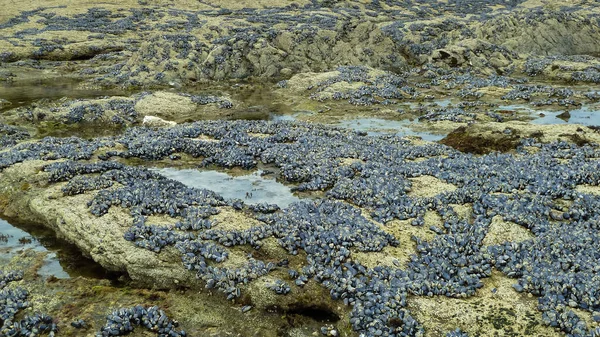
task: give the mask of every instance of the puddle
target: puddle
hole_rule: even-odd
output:
[[[453,104],[452,100],[447,98],[445,99],[437,99],[429,101],[419,102],[412,102],[404,103],[404,105],[406,105],[411,109],[413,110],[421,108],[426,107],[436,106],[442,108],[446,108]]]
[[[438,141],[444,138],[445,134],[435,134],[427,132],[421,132],[415,131],[410,128],[411,124],[408,120],[403,121],[389,120],[378,118],[356,118],[358,119],[342,120],[332,123],[324,123],[327,125],[365,132],[369,135],[395,134],[402,137],[405,136],[418,136],[427,141]],[[306,112],[300,112],[290,115],[271,115],[270,120],[275,121],[297,121],[297,115],[306,114]]]
[[[284,208],[295,202],[300,201],[300,198],[293,194],[288,186],[282,184],[273,179],[261,177],[262,169],[247,175],[237,176],[232,176],[226,173],[217,171],[204,171],[192,169],[158,168],[160,169],[152,169],[168,178],[181,182],[190,187],[207,189],[215,192],[227,199],[241,199],[248,204],[255,204],[262,203],[277,204],[280,208]],[[246,193],[252,193],[252,198],[246,198]]]
[[[570,118],[568,122],[558,117],[558,115],[562,113],[563,112],[546,111],[545,112],[541,112],[545,115],[543,116],[539,116],[539,112],[535,112],[535,117],[536,118],[531,121],[532,124],[544,125],[563,124],[572,124],[571,120]]]
[[[543,125],[562,124],[579,124],[589,126],[596,125],[600,125],[600,108],[596,107],[584,106],[578,109],[553,111],[536,109],[523,105],[507,105],[505,106],[500,106],[496,111],[514,111],[527,114],[533,118],[530,122],[533,124]],[[569,111],[570,117],[566,120],[559,118],[559,115],[566,111]],[[543,117],[539,115],[543,113]]]
[[[92,89],[82,89],[78,87],[80,81],[68,79],[55,79],[50,82],[44,81],[37,81],[34,83],[26,82],[17,84],[5,83],[0,82],[0,98],[10,101],[11,105],[0,108],[1,111],[29,105],[33,102],[43,99],[51,101],[58,100],[66,96],[69,100],[80,99],[87,99],[96,98],[104,96],[121,96],[130,94],[122,90]]]
[[[292,122],[297,121],[297,116],[289,115],[271,115],[270,118],[271,121],[283,121]]]
[[[545,116],[534,119],[531,123],[538,124],[579,124],[589,126],[596,125],[600,125],[600,110],[584,106],[578,109],[572,110],[569,111],[570,115],[568,122],[558,117],[556,117],[564,111],[552,112],[543,112]]]
[[[35,225],[14,225],[5,220],[0,219],[0,265],[7,263],[14,256],[27,249],[32,249],[39,252],[48,252],[44,260],[43,266],[38,270],[38,274],[45,277],[52,276],[59,278],[68,278],[80,276],[91,278],[107,278],[109,275],[101,266],[81,254],[77,247],[63,240],[57,238],[53,231],[41,226]]]
[[[600,108],[596,107],[592,108],[584,106],[582,108],[570,111],[570,116],[569,123],[587,125],[587,126],[594,125],[600,125]]]
[[[291,122],[296,121],[302,116],[310,116],[314,115],[314,113],[310,111],[298,111],[293,113],[287,114],[272,114],[269,116],[269,120],[274,121],[289,121]]]
[[[35,103],[52,102],[59,102],[64,98],[70,101],[78,99],[93,99],[111,96],[119,96],[128,97],[140,92],[140,90],[100,89],[83,89],[79,86],[81,81],[73,79],[59,79],[50,80],[24,81],[16,83],[10,83],[0,82],[0,99],[6,100],[12,104],[0,107],[0,112],[20,107],[29,106]],[[240,88],[236,89],[229,87],[205,85],[200,85],[193,87],[175,89],[168,87],[156,87],[153,91],[166,91],[201,95],[230,96],[248,105],[242,110],[234,110],[232,114],[223,114],[222,119],[233,120],[268,120],[272,114],[287,114],[292,112],[284,105],[273,103],[271,93],[265,87],[253,88]],[[204,119],[200,114],[198,120]],[[209,116],[207,120],[213,118]]]
[[[334,125],[358,131],[363,131],[370,135],[379,135],[387,133],[394,133],[399,136],[418,136],[427,141],[438,141],[444,138],[445,135],[436,134],[425,132],[417,132],[410,129],[410,122],[406,121],[398,121],[375,118],[359,118],[361,119],[344,120]]]
[[[510,105],[504,105],[498,106],[495,110],[495,112],[509,111],[522,112],[534,114],[538,113],[538,114],[542,111],[537,110],[526,105],[520,104],[514,104]]]

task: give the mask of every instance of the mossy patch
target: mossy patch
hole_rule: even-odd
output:
[[[497,135],[485,134],[468,132],[466,127],[458,127],[439,142],[465,153],[469,153],[481,155],[493,152],[509,152],[514,150],[520,144],[520,138],[517,134],[505,135],[506,134]]]
[[[103,127],[95,123],[84,123],[68,124],[57,122],[41,122],[43,123],[35,124],[37,131],[36,137],[40,138],[47,137],[67,137],[74,136],[87,139],[104,136],[113,136],[122,133],[125,129],[124,127],[116,125],[109,127]]]
[[[166,291],[143,288],[132,288],[133,284],[122,284],[103,279],[94,279],[79,277],[70,279],[42,278],[37,276],[37,271],[42,265],[46,254],[27,249],[2,267],[6,270],[25,270],[25,278],[17,284],[27,289],[29,293],[30,311],[42,312],[54,317],[59,327],[61,336],[73,336],[92,335],[105,323],[106,315],[115,309],[137,305],[150,306],[157,305],[166,312],[169,317],[180,322],[180,328],[186,331],[189,336],[260,336],[271,337],[280,336],[295,328],[312,333],[331,317],[338,322],[339,329],[345,331],[341,336],[356,336],[347,325],[349,307],[338,305],[331,301],[327,290],[314,282],[309,282],[305,288],[296,293],[297,297],[293,293],[286,296],[273,295],[273,303],[279,303],[282,298],[289,302],[278,312],[268,312],[256,307],[244,314],[239,310],[240,305],[227,300],[221,294],[210,291],[184,290],[172,290]],[[83,329],[74,329],[69,323],[78,319],[84,319],[88,327]],[[149,332],[141,328],[133,332],[135,336],[150,336]],[[265,293],[273,292],[265,288]]]
[[[541,131],[536,131],[530,134],[531,139],[532,138],[534,138],[540,140],[544,135],[545,134]]]
[[[582,146],[586,145],[590,143],[590,140],[589,140],[582,136],[578,134],[560,134],[559,136],[568,138],[570,141],[578,146]]]

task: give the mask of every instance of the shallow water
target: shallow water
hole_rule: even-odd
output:
[[[414,131],[410,127],[410,121],[399,121],[374,118],[358,118],[360,119],[344,120],[334,125],[359,131],[364,131],[371,135],[380,135],[386,133],[393,133],[399,136],[418,136],[425,140],[432,141],[438,141],[445,137],[445,135]]]
[[[437,134],[426,132],[415,131],[410,128],[411,122],[407,120],[398,121],[379,118],[358,118],[354,119],[341,120],[335,123],[325,123],[332,126],[340,127],[357,131],[361,131],[365,132],[369,135],[395,134],[402,137],[405,136],[418,136],[427,141],[438,141],[444,138],[445,134]],[[307,112],[299,112],[289,115],[271,115],[270,120],[275,121],[297,121],[299,116],[303,114],[307,114]]]
[[[421,102],[408,102],[407,104],[409,108],[413,109],[417,109],[422,107],[426,107],[432,105],[437,105],[437,106],[442,108],[446,108],[453,104],[454,104],[452,100],[448,98],[443,98],[445,99],[437,99],[429,101]]]
[[[310,111],[298,111],[288,114],[272,114],[269,116],[269,120],[274,121],[296,121],[302,116],[309,116],[314,115],[314,113]]]
[[[81,89],[78,85],[80,81],[69,79],[54,79],[51,81],[40,81],[20,83],[16,84],[0,82],[0,98],[7,100],[13,104],[0,108],[0,111],[25,106],[42,99],[53,101],[66,97],[70,100],[75,99],[87,99],[96,98],[104,96],[119,96],[128,95],[132,93],[126,91],[114,89]]]
[[[0,82],[0,98],[6,100],[12,104],[0,107],[0,112],[20,107],[24,107],[46,102],[57,102],[64,98],[69,100],[84,99],[94,99],[111,96],[122,96],[127,97],[141,92],[143,90],[101,89],[83,89],[79,86],[82,81],[67,78],[39,81],[28,81],[16,83]],[[248,88],[222,87],[213,87],[206,85],[200,85],[183,89],[167,87],[157,87],[150,91],[168,91],[192,94],[221,96],[225,94],[248,105],[243,111],[237,111],[231,114],[224,114],[221,119],[264,120],[269,120],[273,114],[286,114],[291,113],[287,106],[273,103],[269,87],[261,86]],[[46,135],[62,137],[74,135],[79,136],[83,134],[77,130],[69,129],[63,134],[45,134]],[[104,132],[103,135],[108,136],[111,132]],[[202,120],[203,116],[199,115],[197,119]]]
[[[600,107],[590,106],[585,105],[577,109],[570,110],[566,109],[555,111],[537,109],[524,105],[517,104],[501,106],[496,110],[505,110],[521,112],[526,114],[533,118],[529,123],[541,125],[566,124],[579,124],[589,126],[600,125]],[[570,116],[567,120],[557,117],[566,111],[569,111]]]
[[[191,187],[212,190],[227,199],[241,199],[248,204],[254,204],[263,203],[276,204],[283,209],[294,202],[300,201],[299,197],[293,194],[289,187],[272,179],[261,176],[262,170],[255,171],[246,175],[234,176],[223,172],[211,170],[205,171],[190,169],[160,168],[155,170],[166,177],[183,183]],[[246,193],[252,193],[252,198],[246,198]]]
[[[53,231],[43,227],[35,225],[13,224],[0,218],[0,261],[0,265],[7,263],[12,257],[24,250],[29,249],[40,252],[48,252],[44,260],[44,265],[38,270],[38,274],[42,276],[53,276],[57,278],[67,278],[81,276],[93,278],[105,278],[109,276],[107,272],[99,265],[90,259],[83,256],[77,247],[63,240],[57,238]]]
[[[545,116],[534,119],[531,123],[538,124],[579,124],[589,126],[600,125],[600,110],[584,106],[578,109],[572,110],[569,111],[570,115],[569,119],[566,121],[556,116],[564,112],[563,111],[555,112],[543,112]]]

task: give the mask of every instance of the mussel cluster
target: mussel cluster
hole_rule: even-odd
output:
[[[50,316],[44,314],[36,313],[32,315],[23,315],[20,319],[16,317],[21,311],[29,307],[28,296],[28,291],[20,287],[6,287],[9,283],[23,279],[23,272],[19,271],[11,271],[7,272],[0,270],[0,336],[13,337],[35,337],[43,335],[53,337],[58,331],[57,325]]]
[[[413,145],[407,140],[392,135],[368,136],[363,133],[304,123],[245,121],[208,121],[181,125],[166,129],[133,128],[121,136],[90,141],[47,139],[0,153],[0,161],[7,165],[29,159],[42,159],[49,154],[67,159],[44,167],[52,182],[66,181],[63,191],[67,195],[92,192],[93,197],[89,205],[91,214],[102,216],[111,206],[129,209],[135,220],[125,235],[127,240],[156,253],[170,245],[180,251],[183,264],[209,287],[222,290],[230,300],[239,297],[247,284],[276,270],[284,271],[281,283],[268,285],[283,294],[315,281],[327,288],[332,298],[352,306],[350,322],[355,330],[368,336],[420,336],[425,329],[406,308],[409,296],[444,296],[462,298],[473,296],[495,267],[515,280],[514,290],[537,295],[544,322],[574,336],[587,336],[595,333],[571,307],[587,311],[600,321],[600,282],[597,263],[600,253],[597,245],[600,196],[578,190],[579,185],[600,186],[600,148],[595,145],[578,146],[564,142],[542,144],[533,139],[525,139],[514,153],[493,153],[481,156],[462,153],[439,144]],[[197,158],[200,164],[208,159],[222,167],[238,166],[253,167],[259,163],[277,166],[280,177],[304,191],[323,190],[324,198],[304,199],[283,209],[250,207],[241,200],[225,200],[214,192],[191,188],[142,167],[134,167],[112,162],[111,158],[165,159],[182,152]],[[409,220],[415,226],[427,225],[435,236],[428,240],[413,236],[416,250],[404,267],[399,264],[368,267],[353,257],[353,252],[376,252],[399,244],[399,240],[385,230],[392,220]],[[276,262],[250,258],[243,265],[227,266],[231,247],[242,245],[261,249],[266,238],[273,238],[291,255],[302,253],[307,257],[303,266],[291,268],[285,261]],[[486,243],[492,221],[497,216],[530,230],[531,238],[518,242]],[[224,207],[231,207],[259,221],[260,225],[242,229],[223,229],[211,218]],[[413,192],[415,179],[424,176],[436,179],[450,188],[426,195]],[[98,162],[79,162],[77,157],[88,159],[99,144],[120,144],[121,150],[115,150]],[[147,219],[153,214],[163,214],[177,219],[174,225],[151,224]],[[466,217],[458,214],[453,205],[471,205],[472,214]],[[442,220],[440,224],[425,224],[427,212],[435,212]],[[75,156],[78,147],[90,152]],[[202,135],[215,139],[207,142]]]
[[[165,312],[156,306],[146,308],[140,305],[128,308],[122,308],[115,310],[106,317],[106,322],[96,334],[96,337],[121,336],[126,335],[134,331],[136,327],[142,327],[155,333],[159,336],[170,337],[183,337],[187,336],[186,332],[182,330],[178,330],[178,322],[168,318]]]

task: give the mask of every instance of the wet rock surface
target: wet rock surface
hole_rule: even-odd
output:
[[[103,268],[102,277],[70,273],[64,278],[44,272],[49,260],[59,265],[66,261],[24,242],[7,250],[1,244],[15,241],[7,234],[0,235],[0,336],[115,336],[119,335],[200,336],[600,336],[598,221],[600,188],[599,163],[600,4],[586,0],[328,1],[112,1],[63,4],[59,1],[10,3],[0,13],[0,213],[19,222],[43,226]]]
[[[18,145],[0,154],[4,169],[3,180],[28,180],[33,188],[10,195],[4,213],[14,212],[22,204],[33,219],[47,223],[108,269],[126,271],[135,282],[168,288],[183,284],[216,289],[245,309],[295,311],[298,297],[347,319],[352,330],[361,333],[422,335],[428,322],[415,319],[409,310],[412,297],[444,296],[458,299],[473,297],[496,268],[514,280],[514,290],[538,296],[543,322],[569,333],[577,331],[591,332],[594,327],[564,305],[593,314],[599,303],[585,294],[594,292],[596,248],[583,245],[594,240],[597,196],[576,191],[578,185],[599,185],[597,146],[578,146],[563,142],[542,144],[531,138],[523,139],[513,153],[472,156],[438,144],[410,145],[410,141],[394,136],[374,136],[311,124],[215,121],[200,122],[159,129],[131,128],[122,136],[94,140],[47,138],[40,141]],[[152,162],[175,154],[196,157],[199,165],[255,167],[259,163],[277,166],[282,180],[294,184],[297,191],[325,191],[325,199],[297,202],[284,209],[266,204],[250,205],[241,200],[226,200],[211,191],[191,188],[139,166],[129,166],[115,160],[137,158]],[[427,239],[413,235],[414,252],[404,267],[397,264],[367,267],[353,258],[354,252],[370,253],[401,245],[387,224],[394,220],[410,220],[410,225],[427,228],[435,234]],[[533,235],[523,241],[485,240],[496,215],[527,229]],[[438,194],[411,194],[413,178],[430,175],[455,188],[444,187]],[[251,225],[223,226],[212,218],[227,207],[246,215]],[[327,289],[332,300],[349,306],[350,313],[324,302],[318,289]],[[465,220],[448,204],[472,204],[473,213]],[[427,211],[438,214],[441,223],[427,225]],[[95,156],[95,150],[109,147],[121,148]],[[579,288],[565,288],[563,284],[571,284],[577,274]],[[340,158],[361,159],[347,166]],[[535,258],[555,254],[557,261]],[[217,141],[200,140],[202,134]],[[270,135],[266,137],[250,136],[257,133]],[[567,205],[554,200],[569,200]]]
[[[18,65],[21,60],[33,59],[35,63],[22,62],[25,67],[75,60],[78,73],[101,85],[143,86],[162,85],[176,86],[208,79],[224,80],[251,77],[275,78],[299,72],[323,71],[342,64],[369,66],[393,71],[430,62],[451,67],[470,67],[484,74],[523,72],[540,75],[548,64],[553,69],[552,58],[530,59],[526,67],[522,55],[564,55],[563,60],[579,64],[578,69],[566,67],[574,81],[596,82],[597,72],[594,57],[598,55],[598,4],[590,1],[496,1],[412,2],[375,2],[367,4],[352,1],[281,4],[262,2],[243,8],[232,8],[231,4],[175,4],[170,8],[141,4],[136,2],[51,6],[32,8],[10,8],[6,13],[14,13],[3,20],[0,29],[3,33],[1,61]]]
[[[110,97],[95,99],[64,100],[59,103],[42,102],[33,106],[21,107],[5,111],[3,118],[7,123],[33,127],[43,130],[61,126],[65,127],[78,128],[84,126],[107,129],[133,125],[146,124],[152,119],[155,123],[149,126],[161,126],[158,119],[175,120],[181,121],[206,114],[214,114],[218,110],[231,108],[233,104],[227,99],[208,95],[189,95],[159,91],[154,93],[146,92],[125,97]]]
[[[207,291],[188,290],[184,288],[171,290],[161,290],[131,287],[118,280],[96,279],[79,277],[67,279],[43,278],[38,276],[36,271],[45,254],[25,251],[2,267],[5,275],[12,272],[22,274],[22,280],[15,280],[6,287],[14,294],[16,288],[27,294],[27,306],[18,312],[19,322],[23,314],[32,315],[43,313],[52,319],[50,325],[55,324],[58,331],[55,335],[68,336],[78,336],[97,335],[101,329],[110,325],[122,310],[130,310],[140,305],[147,309],[156,306],[165,313],[168,318],[180,321],[170,323],[177,325],[176,332],[181,334],[182,329],[188,336],[219,336],[225,334],[236,335],[277,336],[277,331],[285,328],[288,324],[286,319],[272,315],[259,315],[252,311],[243,313],[222,298],[212,295]],[[145,335],[152,336],[159,335],[158,329],[137,326],[134,319],[130,326],[135,329],[132,335]],[[242,326],[231,324],[232,319],[253,322]],[[48,336],[48,331],[37,333],[38,336]],[[113,325],[123,327],[123,323]],[[300,314],[294,317],[303,318]]]

